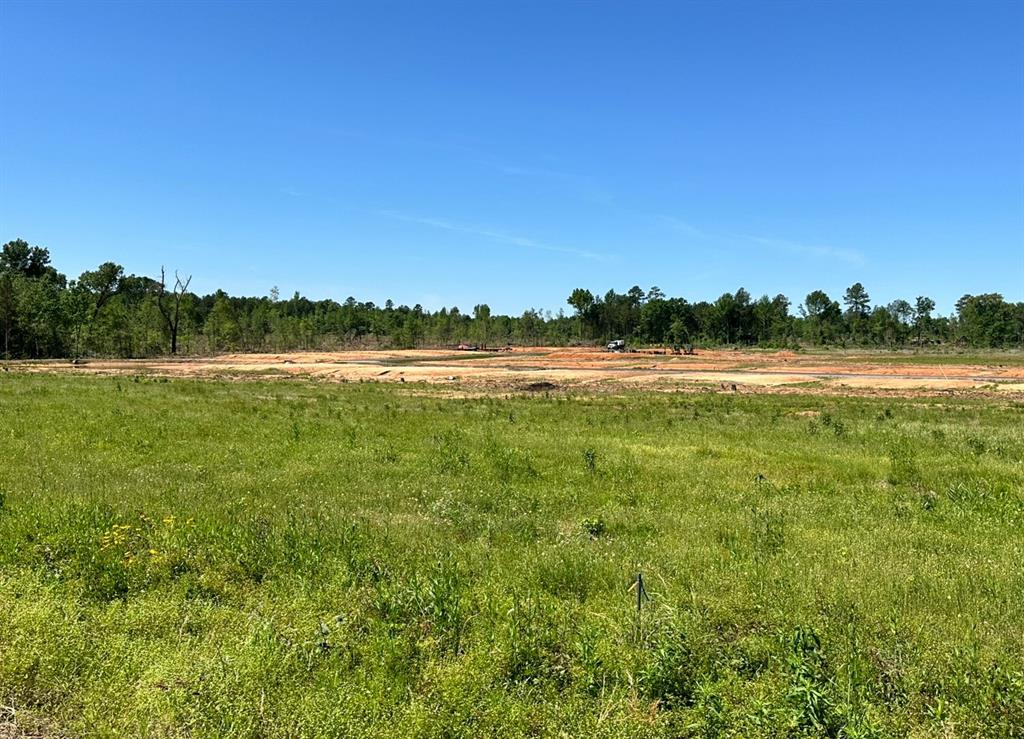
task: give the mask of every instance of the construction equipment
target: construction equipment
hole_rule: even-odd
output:
[[[623,353],[626,351],[626,344],[624,340],[619,339],[611,341],[606,345],[606,350],[610,352]]]

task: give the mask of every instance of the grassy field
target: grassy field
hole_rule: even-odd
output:
[[[935,349],[914,351],[906,350],[881,351],[875,350],[824,350],[817,348],[800,351],[800,356],[828,359],[842,359],[843,361],[890,365],[965,365],[1018,367],[1024,364],[1024,352],[1017,350],[979,350],[975,349],[955,350],[941,350]]]
[[[883,400],[782,395],[684,394],[439,398],[424,388],[273,380],[218,381],[10,375],[0,377],[0,706],[0,715],[44,736],[819,736],[1023,736],[1024,709],[1024,404],[992,400]],[[640,571],[648,594],[638,613],[634,579]]]

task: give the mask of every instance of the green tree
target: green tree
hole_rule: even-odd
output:
[[[895,340],[898,345],[902,346],[906,341],[910,326],[910,322],[913,315],[913,309],[907,301],[902,299],[898,299],[890,303],[886,308],[892,317],[895,331]]]
[[[863,285],[859,282],[856,282],[846,290],[843,298],[844,302],[847,307],[847,312],[862,317],[868,315],[870,308],[870,297]]]
[[[473,319],[477,332],[481,339],[481,344],[486,348],[490,337],[491,310],[487,304],[479,304],[474,306],[473,311]]]
[[[15,330],[17,319],[17,297],[15,285],[15,275],[3,269],[0,273],[0,328],[3,332],[3,344],[5,360],[11,358],[11,341]]]
[[[806,318],[809,331],[809,338],[816,343],[827,343],[835,340],[838,325],[841,319],[841,313],[839,303],[832,300],[823,290],[815,290],[807,295],[804,302],[800,307],[800,313]]]
[[[676,317],[670,324],[666,337],[671,344],[678,346],[690,342],[690,333],[685,321],[682,317]]]
[[[724,293],[714,302],[713,319],[713,324],[711,329],[713,337],[716,341],[731,344],[735,339],[739,311],[734,294]]]
[[[956,304],[960,328],[963,336],[973,345],[984,347],[999,347],[1013,342],[1017,333],[1014,306],[1006,302],[1001,294],[992,293],[975,296],[966,294]]]
[[[784,341],[788,338],[790,330],[789,301],[785,295],[780,294],[770,299],[765,294],[752,305],[752,312],[754,339],[759,343],[779,343]]]
[[[239,328],[235,313],[230,300],[226,293],[219,290],[215,295],[212,309],[206,319],[203,332],[212,349],[216,351],[233,348],[239,336]]]
[[[861,336],[863,326],[870,311],[870,298],[865,288],[860,282],[856,282],[845,291],[843,302],[847,306],[846,315],[854,342]]]
[[[568,304],[575,309],[580,341],[583,337],[583,327],[585,318],[594,306],[595,302],[594,295],[588,290],[581,288],[577,288],[572,291],[567,301]]]
[[[0,251],[0,273],[8,273],[19,274],[30,279],[42,278],[49,273],[55,273],[54,268],[50,266],[50,255],[48,250],[44,248],[31,246],[21,238],[5,243]]]
[[[51,265],[49,251],[43,248],[31,246],[21,238],[5,243],[0,250],[0,350],[6,356],[53,356],[64,352],[64,340],[65,314],[59,309],[63,306],[61,295],[67,288],[66,278]]]
[[[116,293],[123,275],[123,267],[112,262],[102,263],[96,270],[83,272],[71,289],[79,296],[76,302],[78,310],[76,335],[78,339],[76,353],[80,353],[89,343],[92,338],[91,333],[101,310]]]
[[[64,287],[63,280],[56,280],[51,272],[35,279],[22,279],[18,299],[18,309],[23,353],[36,357],[57,355],[64,351],[64,344],[61,334],[65,321],[62,311],[61,294]]]
[[[913,317],[915,326],[917,331],[917,342],[920,346],[922,342],[923,334],[929,329],[929,325],[931,321],[931,314],[935,307],[935,303],[931,298],[924,296],[918,296],[915,301]]]
[[[669,340],[668,336],[674,319],[672,305],[661,297],[647,300],[641,308],[640,313],[638,330],[640,335],[645,341],[653,343],[663,343]]]
[[[527,309],[520,318],[518,324],[520,340],[524,344],[528,345],[537,343],[541,335],[544,321],[540,312],[534,309]]]

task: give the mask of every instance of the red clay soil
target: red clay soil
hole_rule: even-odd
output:
[[[824,392],[830,394],[876,394],[925,395],[957,393],[1024,397],[1024,354],[993,354],[983,363],[954,363],[947,357],[911,356],[853,353],[803,354],[788,352],[699,350],[695,356],[672,355],[668,350],[614,353],[579,348],[525,347],[494,353],[436,349],[282,353],[278,354],[225,354],[212,357],[169,358],[138,360],[88,360],[75,364],[65,361],[6,363],[14,371],[124,375],[143,374],[207,377],[311,377],[329,381],[420,382],[458,386],[470,390],[511,390],[547,382],[557,387],[606,389],[631,388],[702,390],[710,388],[735,392]]]

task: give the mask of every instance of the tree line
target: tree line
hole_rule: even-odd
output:
[[[0,348],[5,358],[32,358],[98,356],[143,357],[162,354],[313,350],[358,346],[408,347],[472,343],[484,346],[595,343],[617,338],[640,344],[755,345],[769,347],[816,345],[897,347],[952,343],[975,347],[1024,346],[1024,303],[1010,303],[997,293],[962,296],[951,316],[935,315],[935,301],[925,296],[873,306],[866,288],[858,282],[845,291],[841,303],[820,290],[813,291],[794,309],[785,295],[752,297],[743,287],[712,302],[667,296],[657,287],[596,295],[584,288],[574,289],[566,301],[572,313],[527,309],[519,316],[495,315],[485,303],[464,312],[455,306],[430,312],[422,307],[357,301],[311,300],[297,293],[283,300],[275,287],[265,297],[234,297],[221,290],[204,296],[190,292],[190,275],[160,271],[158,277],[126,274],[122,266],[109,261],[70,280],[52,265],[49,251],[20,239],[6,243],[0,252]]]

